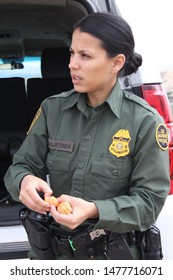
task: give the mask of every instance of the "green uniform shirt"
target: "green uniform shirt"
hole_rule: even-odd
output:
[[[93,109],[86,103],[86,94],[79,94],[73,90],[47,98],[42,104],[36,115],[27,137],[23,144],[14,157],[13,165],[8,170],[5,177],[5,184],[14,199],[18,201],[20,180],[27,174],[33,174],[43,179],[49,173],[50,185],[53,191],[53,195],[57,197],[62,194],[68,194],[90,201],[94,201],[99,211],[99,219],[91,219],[95,224],[95,228],[102,228],[117,232],[127,232],[131,230],[144,230],[155,222],[169,192],[169,159],[167,147],[167,130],[161,116],[142,99],[130,93],[122,91],[117,83],[110,95],[104,103]]]

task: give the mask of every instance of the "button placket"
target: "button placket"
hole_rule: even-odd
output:
[[[86,168],[91,155],[91,152],[93,145],[95,137],[95,136],[99,122],[95,121],[99,116],[97,116],[101,114],[101,112],[95,112],[90,119],[86,127],[85,126],[85,131],[82,137],[81,136],[81,140],[78,152],[78,160],[75,171],[73,175],[72,184],[73,185],[72,190],[71,190],[73,194],[77,191],[79,194],[79,196],[82,196],[84,191],[84,181]]]

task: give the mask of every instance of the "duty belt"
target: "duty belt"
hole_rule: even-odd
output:
[[[105,251],[106,245],[107,247],[108,237],[110,240],[112,235],[114,237],[112,245],[116,242],[118,247],[119,245],[120,236],[128,246],[135,244],[135,246],[137,241],[136,237],[136,233],[132,231],[132,232],[120,234],[121,233],[112,233],[109,231],[103,229],[99,229],[93,230],[93,227],[82,229],[70,232],[59,228],[55,231],[51,231],[53,232],[51,240],[51,246],[53,251],[56,256],[65,255],[70,258],[79,259],[94,258],[98,256],[106,256]],[[116,256],[119,257],[121,256]]]
[[[104,252],[105,238],[109,232],[102,229],[92,230],[92,228],[88,228],[84,230],[80,231],[71,232],[64,230],[58,227],[56,231],[52,231],[51,246],[53,251],[56,256],[65,255],[70,258],[80,259],[93,258],[97,256],[104,255]]]
[[[50,217],[46,215],[42,215],[30,210],[25,207],[19,210],[19,215],[20,219],[27,233],[30,244],[33,249],[37,255],[39,259],[49,260],[57,258],[55,256],[65,255],[69,258],[80,259],[84,259],[93,258],[99,256],[105,256],[109,259],[127,259],[127,254],[129,250],[129,245],[136,244],[137,238],[136,232],[123,233],[123,234],[111,232],[106,230],[102,229],[93,230],[93,226],[87,227],[86,226],[76,230],[68,231],[56,226],[50,221]],[[131,255],[130,255],[128,259],[131,259]]]

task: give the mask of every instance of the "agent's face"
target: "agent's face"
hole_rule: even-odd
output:
[[[71,46],[70,51],[71,49],[71,57],[69,65],[71,75],[75,90],[81,93],[91,93],[98,94],[102,92],[109,92],[115,83],[116,82],[117,72],[115,69],[115,59],[108,57],[106,51],[102,48],[100,40],[89,34],[76,29],[73,34]]]

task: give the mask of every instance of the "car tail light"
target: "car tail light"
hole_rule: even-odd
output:
[[[173,122],[169,123],[167,123],[167,125],[169,133],[169,152],[170,168],[170,180],[171,178],[170,185],[170,194],[173,194]]]
[[[154,85],[141,85],[142,89],[143,97],[148,103],[158,111],[163,118],[168,128],[169,138],[169,148],[170,168],[170,194],[173,194],[173,117],[171,107],[166,93],[164,89],[161,84],[158,84]]]

